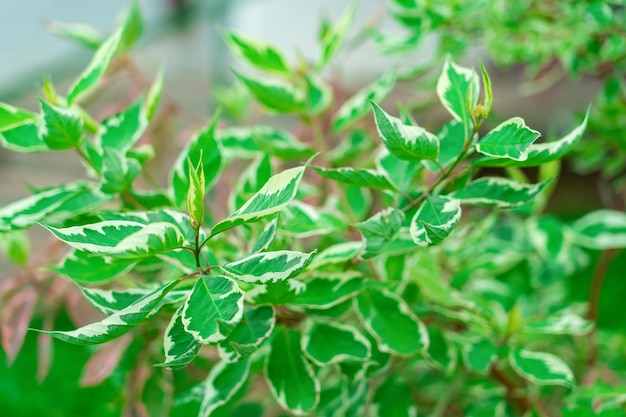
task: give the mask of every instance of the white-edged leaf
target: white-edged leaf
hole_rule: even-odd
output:
[[[422,323],[411,311],[407,304],[397,296],[385,289],[365,289],[354,299],[357,311],[365,327],[378,343],[378,347],[381,351],[401,355],[409,355],[427,349],[429,341],[426,328]]]
[[[256,253],[266,251],[271,245],[276,237],[277,232],[278,218],[275,218],[266,225],[261,233],[254,243],[251,250],[252,253]]]
[[[320,176],[339,182],[356,186],[377,189],[391,190],[395,191],[394,185],[389,182],[385,176],[381,173],[371,169],[357,169],[349,167],[337,168],[332,169],[319,167],[312,167]]]
[[[533,199],[549,184],[551,179],[537,184],[525,184],[515,181],[499,177],[483,177],[469,183],[462,189],[451,195],[460,200],[462,204],[492,206],[503,208],[510,208],[520,206],[529,202]]]
[[[423,164],[429,161],[409,161],[400,159],[390,154],[386,147],[382,147],[376,157],[375,164],[376,162],[377,169],[391,184],[394,189],[407,192],[412,190],[414,186],[413,181],[417,173],[421,171]]]
[[[410,228],[410,232],[414,242],[420,246],[429,246],[438,244],[446,238],[453,230],[461,217],[461,211],[460,200],[446,196],[432,196],[426,198],[415,214],[411,221]]]
[[[366,220],[354,225],[362,234],[365,242],[365,246],[362,256],[365,258],[370,258],[377,255],[382,252],[387,245],[390,244],[400,229],[405,219],[404,213],[400,210],[390,207],[378,213]]]
[[[626,213],[620,211],[610,210],[596,210],[576,220],[572,225],[572,229],[575,235],[574,244],[590,249],[603,250],[613,248],[622,248],[626,247]]]
[[[297,113],[302,111],[305,107],[305,95],[303,91],[297,87],[284,81],[278,79],[263,77],[264,78],[246,76],[237,72],[234,72],[237,77],[246,87],[259,103],[269,110],[281,113]]]
[[[100,256],[94,256],[88,252],[76,250],[73,250],[62,259],[58,265],[51,268],[54,272],[62,274],[79,283],[84,284],[94,284],[98,285],[110,282],[127,272],[132,268],[132,264],[127,263],[115,262]]]
[[[274,331],[271,339],[270,350],[265,363],[265,373],[270,391],[280,406],[298,415],[303,415],[315,409],[320,399],[320,384],[313,371],[312,367],[306,360],[301,351],[301,336],[299,332],[279,325]]]
[[[373,417],[417,417],[417,408],[415,403],[412,398],[413,391],[408,384],[396,376],[390,376],[383,381],[377,388],[372,400],[371,408]]]
[[[98,49],[89,65],[73,83],[69,89],[67,95],[67,99],[68,105],[70,105],[92,90],[98,83],[108,68],[119,46],[123,31],[122,29],[119,29],[109,37]]]
[[[250,370],[250,361],[247,357],[236,362],[230,363],[223,361],[219,362],[213,366],[207,378],[203,384],[204,389],[198,417],[210,417],[215,409],[225,404],[232,398],[248,379],[248,375]]]
[[[126,308],[98,322],[87,325],[75,330],[69,331],[37,331],[48,334],[63,341],[75,344],[84,345],[98,344],[107,342],[126,333],[146,318],[158,305],[168,292],[172,290],[179,282],[178,280],[163,285],[138,300]]]
[[[290,70],[286,60],[280,50],[273,45],[264,41],[241,34],[231,30],[222,33],[226,43],[230,50],[236,55],[244,59],[249,64],[262,70],[285,74],[289,74]]]
[[[152,119],[158,108],[161,99],[164,81],[165,73],[165,67],[161,66],[158,71],[156,77],[154,81],[150,87],[147,94],[144,106],[144,112],[148,121]]]
[[[478,339],[474,340],[468,340],[463,342],[462,353],[463,361],[466,368],[470,371],[485,375],[489,372],[492,363],[494,363],[498,358],[498,352],[497,348],[492,341],[484,339]]]
[[[232,362],[239,360],[239,358],[247,356],[258,349],[263,342],[269,337],[274,328],[276,320],[273,308],[269,306],[246,307],[243,318],[234,328],[227,338],[220,342],[217,347],[221,358],[225,361]]]
[[[33,124],[37,121],[37,115],[25,109],[17,108],[5,103],[0,103],[0,133],[5,131],[14,129],[24,125]]]
[[[350,261],[356,257],[360,253],[363,246],[362,242],[354,241],[356,242],[344,242],[329,246],[316,255],[310,266],[311,271],[326,265],[330,265],[334,264],[343,263]]]
[[[345,39],[352,24],[356,10],[356,7],[352,6],[347,8],[342,17],[335,23],[324,28],[324,29],[320,34],[320,40],[321,44],[320,57],[317,65],[317,69],[320,70],[326,66],[326,65],[338,51]]]
[[[225,272],[242,281],[261,284],[273,283],[291,278],[301,273],[303,269],[307,267],[312,260],[313,256],[316,252],[306,253],[295,251],[281,250],[277,251],[256,253],[245,257],[237,261],[226,264],[220,267]]]
[[[42,139],[39,134],[39,128],[38,124],[33,123],[29,124],[25,124],[0,133],[0,144],[5,148],[15,152],[26,153],[34,153],[47,151],[49,148]]]
[[[509,361],[512,367],[520,376],[537,385],[560,385],[571,389],[575,386],[575,381],[573,373],[569,367],[563,360],[556,356],[545,352],[537,352],[524,349],[511,349],[509,356]]]
[[[440,146],[438,138],[433,134],[418,126],[405,125],[402,120],[388,114],[372,101],[370,101],[374,114],[378,132],[383,143],[391,155],[403,160],[415,161],[430,160],[437,160]]]
[[[362,335],[355,327],[338,323],[328,323],[310,320],[307,324],[304,329],[301,341],[302,350],[308,358],[318,366],[322,366],[349,361],[363,361],[371,357],[371,346],[369,340]]]
[[[310,309],[328,309],[346,301],[354,296],[363,289],[365,281],[362,275],[352,272],[346,272],[341,274],[319,274],[306,281],[306,287],[291,300],[290,304],[296,305]]]
[[[71,24],[57,21],[53,21],[46,25],[46,29],[52,33],[63,38],[71,40],[90,49],[96,50],[102,43],[102,37],[98,30],[86,24]]]
[[[476,146],[476,150],[485,155],[498,158],[505,158],[520,161],[528,160],[529,147],[542,135],[538,132],[528,127],[523,119],[519,117],[514,117],[497,126],[480,139],[479,143]]]
[[[112,315],[128,307],[142,298],[150,294],[154,290],[149,288],[131,288],[120,290],[108,290],[93,288],[80,287],[80,289],[89,303],[97,310],[106,315]],[[181,303],[189,294],[189,290],[172,290],[165,295],[161,301],[162,305],[171,304]]]
[[[55,106],[40,98],[40,104],[43,117],[43,122],[40,126],[39,134],[44,143],[52,150],[64,150],[79,146],[84,141],[84,123],[80,114],[72,109]]]
[[[201,345],[192,335],[185,331],[182,320],[183,305],[173,315],[165,331],[164,340],[164,345],[165,359],[163,363],[159,365],[170,369],[179,369],[187,365],[196,357]]]
[[[522,331],[523,333],[540,334],[570,335],[581,336],[587,334],[593,329],[593,323],[576,314],[570,313],[560,314],[548,317],[542,320],[526,323]]]
[[[331,210],[323,208],[319,208],[299,201],[292,201],[286,208],[282,210],[280,215],[281,227],[281,231],[285,234],[302,238],[333,233],[345,230],[346,226],[343,220],[338,214]]]
[[[243,315],[243,293],[232,279],[224,276],[214,275],[207,275],[199,278],[194,285],[191,294],[185,303],[182,313],[182,320],[185,330],[189,333],[199,342],[204,344],[218,342],[226,338],[232,329],[241,319]]]
[[[441,102],[454,118],[462,123],[468,135],[472,128],[471,112],[477,104],[480,87],[478,77],[474,69],[462,67],[457,65],[448,57],[444,65],[443,70],[438,80],[436,90]]]
[[[247,291],[246,294],[247,300],[257,305],[268,305],[277,306],[290,303],[296,296],[306,288],[306,284],[294,278],[277,282],[254,286],[252,289]]]

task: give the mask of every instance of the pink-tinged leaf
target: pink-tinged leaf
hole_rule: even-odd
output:
[[[85,387],[90,386],[96,386],[109,377],[116,368],[124,352],[132,340],[128,334],[116,340],[108,343],[94,353],[90,358],[84,368],[82,377],[80,381],[80,385]]]
[[[38,294],[35,288],[28,286],[15,294],[9,299],[3,308],[1,326],[2,346],[7,356],[7,361],[9,365],[13,363],[21,348],[35,308],[38,298]]]

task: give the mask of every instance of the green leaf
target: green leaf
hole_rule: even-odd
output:
[[[283,326],[279,326],[275,330],[272,337],[270,351],[267,357],[265,367],[265,374],[271,392],[280,406],[299,415],[305,414],[315,409],[320,397],[320,384],[315,375],[311,366],[304,357],[301,351],[301,336],[298,331],[289,329]]]
[[[310,263],[315,252],[307,253],[294,251],[282,250],[280,251],[266,252],[256,253],[243,258],[237,261],[221,266],[224,271],[242,281],[262,284],[273,283],[291,278],[299,274]]]
[[[254,132],[253,128],[231,127],[220,130],[216,133],[217,139],[223,150],[224,156],[230,159],[234,159],[254,158],[262,154],[261,150],[258,144],[255,140]]]
[[[365,116],[368,111],[368,100],[375,102],[382,102],[385,98],[392,90],[396,80],[395,72],[391,71],[384,74],[377,80],[358,91],[355,95],[348,100],[340,107],[335,116],[332,127],[333,132],[339,132],[344,130],[351,124]]]
[[[161,66],[157,73],[156,79],[150,87],[147,94],[143,111],[145,114],[148,121],[152,120],[153,117],[156,112],[159,105],[161,99],[164,81],[165,71],[165,67]]]
[[[89,49],[97,50],[102,43],[102,37],[98,30],[89,25],[81,24],[71,24],[55,21],[51,21],[46,27],[47,30],[54,34],[63,38],[68,39],[88,48]]]
[[[414,187],[413,182],[417,173],[421,171],[422,167],[422,163],[419,161],[409,161],[400,159],[390,154],[386,148],[382,148],[377,157],[375,162],[378,170],[391,184],[395,189],[407,192],[408,191],[412,191]]]
[[[261,345],[270,335],[274,328],[276,320],[273,308],[270,306],[258,306],[256,307],[247,307],[244,313],[243,319],[237,324],[229,335],[222,341],[217,346],[220,357],[225,361],[230,362],[238,361],[240,358],[245,357],[258,349]]]
[[[251,250],[252,253],[256,253],[266,251],[270,246],[273,242],[276,237],[277,231],[278,218],[275,218],[267,224],[255,242]]]
[[[411,221],[410,228],[410,232],[414,242],[420,246],[431,246],[441,243],[453,230],[461,217],[461,208],[459,200],[445,196],[433,196],[426,198],[415,214]]]
[[[311,147],[303,143],[286,130],[268,126],[257,126],[249,129],[250,134],[254,143],[258,146],[259,152],[264,152],[282,159],[290,160],[304,158],[312,156],[314,152]]]
[[[320,41],[321,45],[320,56],[317,66],[318,71],[324,68],[336,53],[344,42],[353,21],[356,10],[355,5],[347,8],[343,15],[335,24],[327,26],[320,34]]]
[[[303,175],[310,162],[310,161],[304,166],[289,169],[271,177],[259,191],[255,194],[242,206],[229,217],[215,225],[211,231],[211,236],[242,224],[254,222],[271,215],[279,212],[288,205],[295,196],[299,185]]]
[[[182,320],[183,305],[173,315],[165,331],[164,340],[165,361],[159,365],[171,369],[179,369],[190,363],[196,356],[201,346],[190,333],[186,332]]]
[[[390,154],[400,159],[412,161],[431,160],[437,160],[439,152],[439,139],[434,135],[419,126],[412,126],[406,125],[399,119],[389,115],[372,101],[370,101],[373,110],[378,131],[381,139],[384,145],[388,150]]]
[[[26,233],[22,231],[18,231],[14,232],[4,233],[0,242],[0,249],[11,262],[21,267],[25,267],[29,263],[30,247],[30,242]]]
[[[361,251],[363,246],[361,242],[342,242],[328,247],[317,254],[311,264],[310,269],[314,270],[327,265],[339,264],[348,262],[354,259]]]
[[[591,249],[601,250],[626,247],[626,213],[612,210],[597,210],[583,216],[572,224],[572,229],[575,235],[574,244]]]
[[[97,86],[100,80],[107,70],[118,48],[123,33],[122,29],[118,29],[115,33],[110,36],[98,49],[89,65],[73,83],[69,89],[67,95],[67,103],[70,105],[88,93]]]
[[[76,217],[82,214],[93,212],[104,204],[110,201],[113,197],[103,193],[100,190],[92,188],[94,185],[88,184],[88,188],[84,189],[67,199],[50,214],[51,215],[46,216],[46,222],[53,224],[58,224],[62,222]]]
[[[274,283],[270,283],[263,285],[257,285],[246,293],[248,300],[257,305],[261,305],[263,304],[275,306],[284,305],[290,303],[299,292],[306,288],[307,285],[296,279],[291,279],[282,281]]]
[[[46,331],[38,330],[39,332],[48,334],[63,341],[80,345],[88,345],[105,343],[130,331],[134,327],[145,319],[151,312],[161,301],[165,295],[175,287],[179,282],[178,280],[163,285],[141,298],[137,301],[126,308],[98,322],[87,325],[75,330],[69,331]]]
[[[262,158],[252,161],[246,168],[234,186],[229,196],[229,207],[231,211],[241,208],[253,195],[259,191],[262,187],[271,178],[272,169],[269,155],[265,154]]]
[[[427,362],[446,376],[450,376],[456,368],[457,362],[457,351],[454,344],[447,338],[445,333],[436,325],[427,326],[429,338],[429,344],[426,357]]]
[[[523,333],[538,334],[568,335],[581,336],[587,334],[593,329],[593,323],[584,319],[578,315],[571,313],[552,315],[544,319],[532,322],[526,324],[522,330]]]
[[[365,327],[378,342],[378,347],[381,351],[401,355],[410,355],[426,349],[429,343],[427,329],[411,311],[407,304],[397,296],[384,289],[366,289],[355,298],[357,311]]]
[[[131,0],[129,9],[124,14],[121,20],[121,28],[122,32],[120,42],[120,51],[124,52],[130,50],[136,44],[140,37],[143,30],[143,20],[139,0]]]
[[[438,160],[440,165],[444,167],[447,167],[457,159],[461,153],[464,146],[464,129],[463,124],[455,120],[452,120],[442,126],[440,130],[437,132],[437,136],[440,140],[440,151]],[[438,167],[428,161],[423,162],[430,167],[428,168],[435,173]]]
[[[295,86],[278,79],[249,77],[235,71],[237,77],[247,88],[257,101],[270,111],[274,111],[280,113],[300,113],[305,107],[305,96],[303,92]]]
[[[37,115],[27,110],[14,107],[8,104],[0,102],[0,132],[11,130],[26,125],[35,123],[37,119]]]
[[[469,371],[485,375],[489,372],[492,363],[494,363],[498,358],[498,351],[496,346],[490,340],[482,339],[477,339],[475,340],[468,340],[463,342],[462,355],[465,366]]]
[[[309,321],[304,330],[301,341],[302,350],[310,360],[318,366],[322,366],[339,363],[347,361],[362,361],[368,359],[371,355],[371,346],[369,340],[362,335],[355,327],[337,323],[327,323],[315,321]]]
[[[132,184],[140,173],[141,167],[135,159],[127,157],[125,152],[116,148],[110,147],[104,147],[102,150],[102,157],[101,161],[102,167],[102,173],[101,190],[105,193],[114,195],[120,193],[126,193],[132,188]]]
[[[147,288],[132,288],[120,290],[105,290],[94,288],[79,287],[89,303],[97,310],[106,315],[112,315],[128,307],[142,298],[150,294],[154,290]],[[172,290],[165,295],[161,301],[160,305],[181,303],[189,294],[189,290],[184,290],[180,291]],[[153,310],[158,311],[160,306]],[[148,318],[153,314],[148,314]]]
[[[179,155],[170,173],[170,182],[173,192],[174,200],[178,207],[182,207],[186,199],[190,184],[189,172],[187,164],[187,160],[202,162],[203,169],[203,173],[205,180],[205,194],[209,191],[217,180],[222,167],[222,155],[218,144],[215,138],[217,126],[219,119],[219,113],[216,113],[207,127],[193,136]]]
[[[318,115],[327,109],[333,103],[333,92],[331,86],[322,79],[316,75],[310,73],[305,75],[305,79],[307,90],[307,113],[311,115]]]
[[[582,123],[560,140],[530,145],[527,150],[527,159],[520,161],[504,158],[496,158],[485,156],[479,158],[472,162],[472,165],[477,166],[503,167],[508,166],[517,166],[522,167],[537,166],[560,159],[572,150],[574,146],[578,143],[586,128],[590,112],[589,108]]]
[[[400,210],[392,208],[388,208],[371,217],[365,221],[353,225],[360,230],[365,242],[365,247],[362,256],[368,258],[375,256],[383,251],[386,246],[391,243],[403,224],[405,219],[404,213]]]
[[[188,160],[189,171],[188,176],[190,180],[190,184],[187,197],[187,204],[194,229],[199,229],[203,222],[204,218],[204,205],[205,185],[205,181],[203,165],[201,159],[198,163],[198,165],[195,169],[190,160]]]
[[[81,183],[73,183],[47,189],[36,194],[14,202],[0,209],[0,232],[24,229],[29,227],[37,222],[42,220],[59,208],[67,201],[78,194],[88,189],[86,185]]]
[[[465,129],[467,138],[473,127],[471,113],[477,104],[480,87],[477,75],[473,69],[461,67],[457,65],[448,57],[437,83],[437,93],[442,103],[454,118],[462,123]]]
[[[413,398],[413,391],[409,385],[396,376],[391,376],[383,381],[377,388],[372,400],[372,408],[374,411],[372,415],[378,417],[417,417],[417,408]]]
[[[110,147],[124,153],[134,146],[139,140],[145,131],[148,125],[148,120],[145,113],[142,100],[136,100],[132,105],[120,112],[104,120],[101,125],[95,140],[96,148]]]
[[[486,116],[491,112],[493,101],[493,97],[491,80],[481,60],[480,64],[483,82],[483,84],[485,91],[484,103],[483,103],[485,110]]]
[[[302,238],[333,233],[345,230],[346,226],[340,215],[328,209],[318,208],[313,206],[299,201],[292,201],[286,208],[282,210],[280,217],[281,221],[281,229],[284,234],[297,237]]]
[[[543,352],[537,352],[524,349],[511,349],[509,356],[509,361],[512,367],[520,376],[537,385],[560,385],[572,389],[575,383],[574,376],[571,370],[565,362],[557,356]]]
[[[62,150],[80,146],[84,139],[84,127],[82,117],[77,113],[71,109],[66,109],[51,105],[44,100],[40,99],[41,110],[43,114],[43,123],[40,128],[40,136],[45,143],[50,149],[57,150]]]
[[[236,55],[242,58],[249,64],[262,70],[284,74],[289,74],[290,70],[286,60],[280,50],[273,45],[256,38],[248,37],[233,31],[224,31],[222,34],[229,49]]]
[[[331,169],[319,167],[312,167],[320,176],[339,182],[362,187],[377,189],[382,189],[395,191],[395,187],[390,183],[384,175],[375,170],[367,169],[357,169],[349,167]]]
[[[79,283],[86,284],[95,284],[97,285],[107,283],[114,280],[118,277],[127,272],[132,268],[132,264],[116,262],[115,263],[108,259],[98,256],[94,256],[88,252],[84,251],[73,250],[61,260],[59,264],[52,268],[53,271],[66,276]]]
[[[536,184],[525,184],[499,177],[483,177],[468,184],[462,189],[451,195],[462,201],[463,204],[473,205],[492,206],[503,208],[508,208],[517,207],[527,203],[534,199],[548,185],[551,180],[546,181]]]
[[[207,378],[203,384],[204,392],[198,417],[210,417],[217,408],[227,403],[239,390],[248,379],[250,368],[250,360],[245,358],[237,362],[230,363],[221,361],[213,366]]]
[[[498,158],[506,158],[518,161],[528,160],[529,146],[541,136],[539,132],[529,128],[525,123],[523,119],[519,117],[514,117],[502,123],[482,137],[476,146],[476,150],[485,155]]]
[[[199,342],[204,344],[218,342],[225,339],[236,324],[243,318],[243,293],[232,279],[224,276],[212,275],[200,277],[195,283],[191,294],[185,303],[182,313],[182,320],[185,330],[189,333]]]
[[[5,148],[15,152],[26,153],[44,152],[50,149],[48,147],[39,135],[39,126],[36,124],[25,124],[18,127],[0,133],[0,143]]]

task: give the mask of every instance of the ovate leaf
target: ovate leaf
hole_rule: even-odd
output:
[[[357,310],[365,327],[378,342],[378,347],[381,351],[401,355],[410,355],[427,348],[429,342],[427,330],[421,322],[411,311],[407,304],[400,298],[386,290],[372,288],[362,292],[355,298]]]
[[[548,184],[550,180],[535,184],[525,184],[499,177],[483,177],[468,184],[461,190],[453,194],[454,197],[462,201],[463,204],[490,206],[505,208],[510,208],[520,206],[529,202],[535,198]]]
[[[583,216],[572,224],[572,229],[575,234],[574,244],[584,247],[597,250],[603,250],[613,248],[621,248],[626,247],[626,213],[620,211],[608,210],[597,210]]]
[[[220,356],[224,361],[231,362],[237,361],[240,357],[245,357],[256,350],[270,335],[275,325],[275,315],[272,306],[259,306],[246,308],[243,319],[238,323],[230,334],[222,341],[218,345],[218,349]]]
[[[259,103],[269,110],[281,113],[297,113],[302,111],[305,107],[305,96],[302,90],[295,86],[284,81],[276,79],[251,77],[235,72],[237,77],[247,88]]]
[[[243,315],[243,293],[232,279],[224,276],[214,275],[208,275],[200,277],[195,283],[191,294],[185,303],[182,313],[182,320],[185,330],[189,333],[199,342],[204,344],[217,342],[225,339],[232,329],[241,319]]]
[[[331,169],[319,167],[312,167],[320,176],[339,182],[356,186],[377,189],[395,190],[395,188],[387,179],[384,175],[374,170],[368,169],[357,169],[348,167],[342,168]]]
[[[40,128],[40,136],[45,143],[50,149],[57,150],[69,149],[80,145],[84,139],[84,132],[83,119],[78,113],[71,109],[61,108],[48,103],[44,100],[40,99],[41,110],[43,115],[43,123]]]
[[[171,369],[179,369],[187,365],[196,357],[201,345],[192,335],[185,330],[182,320],[183,305],[173,315],[165,331],[164,340],[165,362],[159,365]]]
[[[223,36],[230,50],[236,55],[244,59],[249,64],[262,70],[285,74],[289,74],[290,70],[286,60],[280,50],[273,45],[255,38],[250,37],[231,31],[224,31]]]
[[[511,349],[509,357],[509,361],[512,367],[520,376],[537,385],[561,385],[569,388],[573,388],[575,383],[574,376],[570,368],[563,360],[556,356],[545,352],[537,352],[524,349]]]
[[[35,123],[37,116],[28,110],[17,108],[5,103],[0,103],[0,133],[5,131],[14,129],[21,126]]]
[[[281,250],[281,251],[266,252],[256,253],[243,258],[237,261],[226,264],[221,267],[224,271],[242,281],[262,284],[273,283],[288,279],[299,274],[310,263],[315,252],[305,253],[294,251]]]
[[[321,366],[348,361],[363,361],[367,359],[371,356],[371,346],[369,340],[362,335],[355,327],[337,323],[327,323],[314,321],[310,321],[304,330],[301,342],[303,351],[316,365]]]
[[[460,200],[444,196],[433,196],[426,198],[415,214],[411,221],[410,232],[414,242],[420,246],[429,246],[438,244],[446,238],[452,231],[461,217],[461,211]]]
[[[296,330],[292,330],[280,325],[275,330],[272,337],[270,351],[267,357],[265,368],[265,375],[272,394],[280,406],[299,415],[305,414],[314,409],[319,401],[320,393],[320,384],[315,375],[311,366],[304,357],[301,351],[301,334]]]
[[[223,361],[218,362],[211,370],[207,378],[203,384],[204,388],[204,392],[198,417],[207,417],[211,416],[214,410],[228,402],[237,392],[248,379],[250,368],[250,360],[245,358],[237,362],[230,363]]]
[[[436,89],[441,102],[454,118],[462,123],[468,136],[472,128],[472,124],[471,113],[477,103],[480,87],[477,75],[473,69],[461,67],[457,65],[448,57],[444,65],[443,71],[438,80]]]
[[[524,120],[518,117],[514,117],[502,123],[482,137],[476,147],[477,151],[485,155],[498,158],[506,158],[518,161],[523,161],[528,159],[529,146],[540,137],[540,133],[530,128],[525,124]]]
[[[0,143],[5,148],[15,152],[26,153],[33,153],[47,151],[49,148],[42,139],[39,134],[39,129],[38,125],[33,123],[34,124],[25,124],[17,127],[10,130],[6,130],[0,134]]]

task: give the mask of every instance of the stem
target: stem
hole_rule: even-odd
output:
[[[490,376],[497,382],[505,388],[507,401],[516,409],[517,409],[520,415],[526,414],[531,408],[531,403],[528,397],[524,396],[521,396],[516,392],[521,388],[517,382],[501,369],[495,365],[491,367]]]

